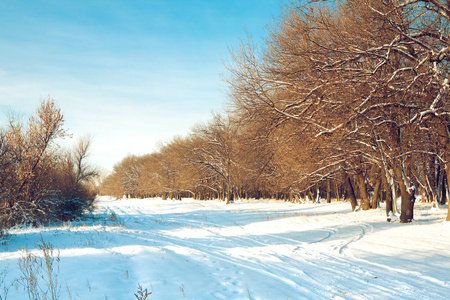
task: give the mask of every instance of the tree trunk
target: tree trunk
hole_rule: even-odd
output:
[[[444,152],[443,156],[444,160],[448,162],[449,161],[450,157],[450,140],[448,124],[445,122],[440,121],[442,120],[438,120],[438,122],[435,122],[436,127],[436,131],[438,134],[439,140]],[[449,163],[445,164],[445,169],[447,181],[447,185],[450,189],[450,168]],[[450,222],[450,203],[448,206],[448,211],[446,219],[446,221]]]
[[[327,200],[326,198],[327,202],[327,203],[331,203],[331,183],[329,178],[327,181],[327,195],[326,193]]]
[[[447,163],[446,168],[446,172],[447,184],[449,188],[450,186],[450,165],[449,167]],[[450,203],[449,201],[448,210],[448,211],[446,219],[447,222],[450,222]]]
[[[422,201],[420,202],[425,203],[427,200],[426,191],[424,187],[422,187],[421,190],[421,195],[422,199],[421,199]]]
[[[314,202],[314,197],[311,191],[311,189],[308,190],[309,196],[309,201]]]
[[[447,201],[447,195],[448,187],[446,183],[447,181],[447,176],[445,171],[442,172],[442,174],[441,191],[441,205],[445,205]]]
[[[316,184],[316,194],[315,203],[320,203],[320,191],[319,186],[320,185]]]
[[[335,193],[337,201],[339,202],[341,201],[340,198],[339,184],[337,183],[335,184],[336,190],[336,192]]]
[[[344,180],[347,191],[348,197],[349,195],[351,205],[352,207],[352,211],[355,211],[358,205],[354,192],[354,190],[350,179],[347,172],[344,172]]]
[[[392,194],[389,190],[385,192],[386,196],[386,216],[389,217],[391,212],[393,212],[393,205]]]
[[[361,206],[363,210],[368,210],[370,209],[370,205],[366,187],[365,180],[363,173],[360,171],[356,174],[357,182],[360,191],[361,197]]]
[[[428,166],[426,157],[425,156],[422,160],[422,169],[424,181],[424,186],[421,187],[422,202],[425,203],[425,202],[429,202],[431,197],[426,187],[428,184]]]
[[[372,201],[372,209],[376,209],[378,208],[378,204],[379,192],[381,184],[381,179],[380,181],[379,176],[376,180],[373,194]]]
[[[429,163],[430,171],[430,176],[427,177],[427,178],[429,182],[432,195],[430,200],[433,201],[437,198],[437,196],[435,196],[436,183],[435,185],[436,179],[436,175],[435,160],[434,156],[430,159]]]
[[[386,174],[386,177],[390,191],[391,198],[392,202],[392,211],[393,213],[397,213],[398,212],[397,201],[397,189],[394,178],[393,177],[395,176],[394,172],[390,173],[391,170],[388,170],[389,174]]]
[[[393,167],[394,167],[394,172],[397,180],[399,184],[401,195],[401,208],[400,223],[408,223],[412,221],[413,217],[413,212],[415,199],[414,190],[413,188],[408,188],[405,176],[404,175],[400,163],[395,163]]]
[[[226,199],[226,204],[230,204],[230,203],[232,199],[231,196],[232,198],[232,193],[230,185],[227,181],[225,184],[226,190],[224,190],[225,195]]]
[[[442,166],[438,165],[437,170],[437,188],[436,197],[437,203],[441,204],[441,194],[442,178],[442,174],[441,167]]]
[[[445,175],[447,182],[447,187],[450,188],[450,165],[448,163],[445,165],[445,169],[446,177]],[[447,215],[446,220],[448,222],[450,222],[450,202],[449,202]],[[450,157],[450,153],[445,152],[444,155],[444,159],[445,161],[449,161]]]

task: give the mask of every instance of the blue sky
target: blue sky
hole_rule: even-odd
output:
[[[142,154],[156,151],[158,142],[166,142],[176,135],[185,135],[195,123],[207,121],[212,110],[219,111],[226,101],[225,86],[220,75],[226,72],[222,62],[229,58],[228,48],[233,48],[249,31],[257,42],[262,40],[266,34],[266,28],[280,12],[281,5],[279,0],[152,0],[145,1],[87,0],[70,1],[66,0],[0,0],[0,118],[3,125],[5,112],[12,110],[27,116],[35,110],[41,99],[52,96],[65,114],[66,126],[75,138],[88,134],[93,135],[92,161],[100,167],[111,170],[112,166],[128,154]]]

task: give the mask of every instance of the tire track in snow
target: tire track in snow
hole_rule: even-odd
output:
[[[271,238],[271,243],[265,242],[255,238],[242,226],[235,222],[236,226],[242,231],[232,236],[221,235],[220,231],[230,227],[203,220],[193,220],[182,214],[176,219],[172,217],[168,218],[158,215],[163,225],[158,227],[161,234],[161,227],[168,226],[168,233],[172,225],[183,226],[207,231],[211,236],[203,241],[197,239],[193,240],[150,232],[151,228],[139,230],[129,229],[130,222],[145,224],[157,220],[153,215],[141,213],[136,207],[121,208],[115,207],[110,209],[118,215],[122,215],[121,220],[126,227],[118,233],[130,236],[134,238],[175,247],[181,246],[199,252],[213,260],[218,260],[224,263],[230,263],[242,268],[270,277],[296,289],[301,293],[320,298],[329,298],[333,296],[341,296],[345,292],[345,298],[359,299],[361,290],[376,290],[380,295],[379,299],[399,295],[403,295],[409,291],[417,292],[414,286],[414,281],[407,277],[413,276],[441,287],[449,286],[433,278],[427,278],[421,274],[392,268],[354,257],[351,249],[353,244],[359,241],[368,233],[373,231],[371,225],[366,223],[350,224],[331,229],[322,227],[319,231],[326,232],[326,236],[312,242],[305,242],[272,234],[264,234]],[[260,254],[279,259],[278,263],[264,260],[260,257],[249,258],[237,257],[226,254],[226,250],[230,249],[227,244],[252,248],[267,248]],[[290,254],[282,254],[273,249],[274,245],[287,243],[296,246]],[[438,298],[440,292],[429,291],[421,296],[425,299]],[[352,281],[356,287],[349,291],[348,279]],[[303,265],[307,271],[299,270]],[[211,245],[211,241],[219,245]]]
[[[208,245],[201,244],[196,242],[190,242],[184,239],[166,236],[152,237],[143,237],[142,234],[149,235],[145,232],[134,233],[127,230],[120,230],[115,233],[141,240],[154,242],[160,244],[164,244],[163,248],[167,251],[167,246],[178,247],[184,247],[190,249],[194,252],[200,253],[204,256],[209,257],[211,261],[212,259],[218,260],[223,263],[232,264],[235,266],[247,269],[265,275],[301,291],[306,294],[312,294],[317,297],[324,297],[321,299],[328,299],[329,295],[328,294],[318,293],[314,290],[307,289],[300,285],[294,280],[286,276],[287,271],[292,271],[288,274],[297,273],[297,275],[305,274],[293,268],[287,270],[276,265],[264,263],[268,266],[265,269],[260,262],[237,258],[222,252],[225,248],[221,247],[213,247],[213,249]],[[275,273],[271,270],[276,270],[280,272]]]
[[[158,235],[158,233],[152,233],[140,230],[132,230],[124,228],[116,233],[144,241],[150,241],[162,245],[176,247],[185,247],[193,250],[191,252],[201,252],[204,256],[209,257],[211,261],[218,260],[227,264],[233,264],[234,267],[243,268],[270,277],[274,280],[285,284],[297,290],[304,295],[308,295],[317,299],[328,299],[333,295],[321,288],[316,288],[316,282],[314,281],[302,271],[285,263],[281,266],[277,263],[272,263],[265,261],[244,259],[227,254],[226,251],[230,247],[219,247],[208,244],[204,244],[186,239],[165,235]],[[253,243],[250,247],[257,246],[261,247],[270,245],[250,238],[246,238],[239,236],[233,236],[231,237],[226,237],[230,244],[249,246],[249,242]],[[189,225],[195,224],[199,225],[200,221],[184,219],[178,222],[182,224],[190,223]],[[216,223],[206,222],[210,225],[220,229],[227,227],[218,225]],[[126,214],[126,210],[120,209],[120,214]],[[214,236],[218,236],[217,232],[209,230]],[[276,254],[275,250],[265,254]],[[282,255],[285,260],[290,259],[288,256]],[[293,266],[298,265],[298,261],[294,261]],[[170,224],[173,220],[165,220]],[[129,221],[136,217],[126,219]],[[133,214],[137,213],[133,210]],[[116,215],[119,213],[115,211]],[[168,250],[164,247],[165,251]]]
[[[355,273],[380,281],[384,281],[384,285],[389,288],[386,288],[377,284],[373,286],[384,291],[388,294],[391,294],[393,290],[398,290],[407,289],[414,290],[414,285],[408,284],[403,284],[403,282],[407,282],[411,279],[404,277],[404,281],[396,280],[397,275],[390,279],[384,280],[378,280],[381,278],[371,274],[376,272],[368,271],[360,267],[360,262],[364,262],[370,265],[377,266],[394,272],[398,274],[413,275],[419,278],[441,286],[445,288],[449,287],[448,283],[441,281],[429,276],[424,275],[419,272],[413,272],[400,269],[396,269],[389,266],[373,263],[364,259],[355,258],[351,250],[352,245],[363,238],[368,233],[373,232],[373,226],[365,223],[342,226],[337,229],[326,229],[328,235],[320,240],[308,243],[306,244],[318,244],[337,236],[341,229],[358,229],[349,239],[342,239],[328,250],[332,253],[339,254],[341,257],[334,255],[326,255],[322,253],[311,255],[312,251],[302,253],[304,257],[310,256],[312,259],[309,263],[319,268],[330,274],[335,274],[339,271],[342,275],[342,270],[354,270],[348,273],[349,278],[355,277],[354,280],[360,283],[363,288],[372,286],[368,280],[361,280],[355,276]],[[337,264],[333,267],[323,267],[311,261],[319,259],[325,262],[323,265]],[[280,240],[300,241],[272,235],[267,235],[276,238]],[[439,292],[435,294],[431,292],[428,299],[432,299],[439,296]],[[301,243],[295,250],[305,248],[305,243]],[[281,256],[280,254],[274,251],[271,253]],[[291,258],[287,256],[283,256],[286,260]],[[323,232],[325,229],[321,229]],[[238,225],[239,227],[244,228]]]
[[[265,261],[257,260],[238,259],[216,251],[224,251],[228,248],[200,244],[199,242],[192,242],[188,240],[171,236],[164,235],[157,238],[153,237],[150,240],[154,242],[163,240],[173,246],[182,246],[198,250],[202,247],[201,251],[206,255],[225,262],[232,261],[235,265],[256,271],[284,282],[293,287],[302,289],[298,282],[309,282],[310,290],[323,290],[323,285],[317,286],[319,281],[310,276],[306,273],[298,270],[299,260],[293,259],[288,255],[283,255],[273,250],[266,250],[265,254],[274,256],[280,259],[283,263],[283,267],[280,267],[278,263],[276,264]],[[180,224],[186,226],[191,226],[195,225],[195,228],[200,228],[209,232],[214,236],[219,235],[216,230],[205,229],[207,225],[215,229],[224,229],[228,227],[205,221],[200,221],[183,218],[176,219],[172,218],[166,218],[163,220],[169,224]],[[273,245],[246,236],[247,233],[243,227],[234,223],[242,229],[242,236],[237,235],[225,238],[235,245],[257,246],[261,247]],[[330,265],[332,260],[328,255],[325,260],[319,253],[307,253],[303,252],[303,256],[310,258],[310,260],[303,259],[302,263],[305,263],[320,268],[319,264],[311,262],[318,259],[322,261],[327,260]],[[273,235],[268,235],[277,239],[282,242],[288,241],[297,243],[297,249],[305,248],[306,243],[300,241]],[[336,273],[341,268],[322,268],[324,277],[329,277]],[[336,235],[337,230],[326,230],[327,236],[314,243],[318,243]],[[132,234],[129,230],[128,233],[122,232],[120,233],[131,235],[135,238],[149,240],[141,236],[143,233],[148,236],[148,232],[141,232],[138,234]],[[327,298],[331,296],[333,291],[315,293],[315,295]],[[349,240],[341,248],[348,246],[352,242],[360,239],[363,234]],[[267,271],[267,269],[272,270],[277,270],[277,274]],[[150,217],[142,214],[143,218],[138,218],[142,220]],[[121,210],[122,215],[127,211]],[[266,264],[266,268],[259,267]],[[136,214],[136,210],[131,213]],[[225,239],[222,235],[221,238]]]

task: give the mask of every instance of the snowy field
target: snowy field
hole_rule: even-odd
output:
[[[151,294],[148,299],[448,299],[450,294],[450,226],[442,226],[446,213],[446,206],[436,211],[430,210],[430,205],[416,203],[415,220],[412,224],[386,223],[384,210],[352,213],[348,203],[316,204],[294,204],[277,201],[244,201],[226,205],[222,202],[185,200],[176,201],[156,199],[132,200],[117,200],[107,197],[98,198],[93,220],[37,229],[16,229],[1,243],[0,270],[4,270],[0,293],[13,282],[6,299],[28,299],[22,281],[13,281],[21,277],[17,262],[26,249],[39,256],[40,237],[60,251],[58,282],[61,287],[61,299],[135,299],[138,283]]]

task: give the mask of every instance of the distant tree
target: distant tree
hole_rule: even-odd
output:
[[[200,125],[194,129],[193,133],[195,141],[189,149],[187,159],[193,164],[199,167],[202,177],[205,181],[209,181],[208,185],[212,188],[222,192],[223,199],[228,203],[234,199],[237,186],[237,180],[239,164],[237,160],[238,146],[237,140],[238,136],[238,129],[234,126],[230,116],[224,116],[215,114],[210,122],[205,125]]]

